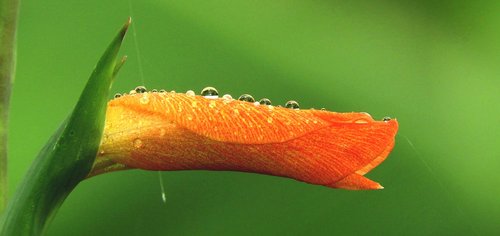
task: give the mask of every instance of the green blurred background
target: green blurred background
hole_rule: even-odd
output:
[[[18,69],[13,93],[10,126],[10,188],[11,195],[39,150],[72,109],[95,63],[127,16],[133,15],[136,37],[131,30],[126,39],[123,52],[130,57],[113,87],[113,92],[124,92],[144,83],[145,87],[181,91],[192,89],[199,92],[204,86],[214,86],[221,92],[237,96],[248,92],[257,98],[268,97],[276,104],[283,104],[288,100],[298,100],[302,108],[323,107],[335,111],[367,111],[376,119],[386,116],[396,117],[401,125],[394,150],[386,161],[367,176],[385,185],[383,191],[347,191],[306,184],[287,179],[246,173],[193,171],[163,173],[167,202],[162,203],[158,173],[135,170],[106,174],[82,182],[65,202],[48,230],[48,235],[408,235],[491,235],[500,233],[500,121],[500,26],[499,2],[451,1],[355,1],[225,1],[93,0],[84,1],[70,0],[43,1],[23,0],[21,8],[18,41]]]

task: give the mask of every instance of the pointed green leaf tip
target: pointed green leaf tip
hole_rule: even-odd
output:
[[[103,130],[107,101],[113,77],[125,60],[117,62],[117,56],[123,39],[131,22],[130,17],[106,50],[92,73],[86,86],[81,95],[77,104],[69,117],[43,148],[27,173],[21,185],[17,190],[0,221],[0,235],[4,236],[19,235],[38,235],[42,234],[47,224],[64,200],[80,181],[88,175],[97,153]]]

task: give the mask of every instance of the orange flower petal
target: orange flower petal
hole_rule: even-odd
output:
[[[341,113],[313,110],[295,110],[220,98],[216,99],[172,93],[143,93],[120,97],[109,102],[103,139],[99,156],[92,175],[114,170],[133,168],[152,170],[229,170],[259,173],[292,178],[304,182],[337,188],[354,189],[378,189],[382,188],[379,184],[362,176],[382,162],[392,150],[398,126],[397,120],[375,121],[366,113]]]

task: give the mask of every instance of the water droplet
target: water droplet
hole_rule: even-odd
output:
[[[272,104],[270,100],[266,98],[262,98],[259,102],[260,104],[265,105],[271,105]]]
[[[390,121],[392,118],[387,116],[383,118],[383,121],[386,122]]]
[[[137,93],[136,90],[132,90],[128,93],[131,95],[133,95]]]
[[[147,92],[147,90],[145,86],[137,86],[134,90],[138,93],[143,93]]]
[[[120,93],[116,93],[114,96],[114,98],[118,98],[122,96]]]
[[[161,171],[158,171],[159,182],[160,184],[161,194],[162,200],[165,205],[166,202],[166,194],[164,185],[163,180],[161,173]]]
[[[176,91],[175,90],[171,90],[170,93],[176,93]]]
[[[201,92],[201,96],[203,96],[207,98],[218,98],[218,91],[213,87],[205,87]]]
[[[368,121],[364,119],[357,119],[359,120],[355,120],[354,123],[363,124],[368,123]]]
[[[273,122],[273,118],[272,117],[268,117],[267,120],[268,123],[272,123]]]
[[[233,99],[231,95],[227,94],[226,94],[222,97],[223,99],[223,103],[226,104],[227,104],[233,101]]]
[[[322,108],[319,110],[323,111],[326,111],[326,108]]]
[[[371,115],[369,113],[365,112],[360,112],[360,113],[365,115],[371,118]]]
[[[149,102],[149,98],[147,94],[144,94],[140,99],[140,103],[143,104],[148,104]]]
[[[291,100],[293,101],[288,101],[285,105],[286,108],[290,108],[296,110],[300,109],[299,108],[299,104],[295,101]]]
[[[241,95],[238,99],[238,100],[248,102],[253,102],[251,103],[255,102],[255,100],[251,95],[247,94],[245,94]]]
[[[210,101],[209,106],[210,108],[214,108],[216,105],[215,101]]]
[[[156,93],[159,91],[156,89],[152,89],[151,92]]]
[[[163,89],[162,89],[158,91],[161,93],[165,93],[167,91]]]
[[[188,90],[186,93],[187,96],[191,97],[195,96],[195,92],[192,90]]]
[[[144,145],[143,144],[142,140],[138,139],[135,139],[133,142],[133,146],[136,148],[140,148]]]

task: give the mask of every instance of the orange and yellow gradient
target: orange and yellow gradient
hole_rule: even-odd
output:
[[[198,96],[191,93],[159,92],[142,92],[119,97],[110,101],[108,105],[105,128],[101,147],[91,176],[110,171],[135,168],[149,170],[215,170],[251,172],[291,178],[308,183],[331,187],[356,190],[371,189],[383,189],[381,185],[363,176],[386,159],[393,147],[399,123],[394,119],[374,120],[366,113],[339,113],[313,109],[305,110],[293,109],[236,100],[229,97],[210,97]]]

